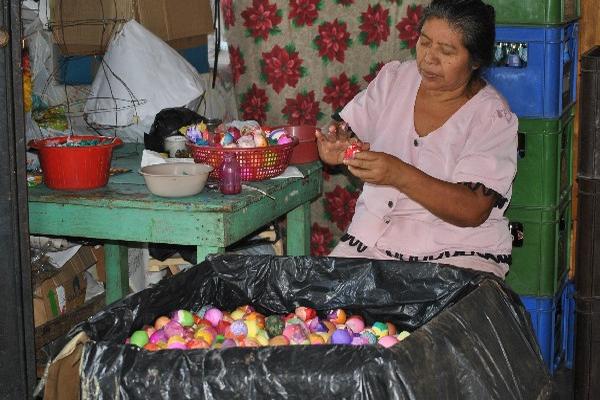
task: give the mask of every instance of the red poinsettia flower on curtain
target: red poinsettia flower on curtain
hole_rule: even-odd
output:
[[[350,38],[350,34],[347,29],[347,23],[340,21],[336,18],[333,22],[323,22],[318,28],[319,35],[315,37],[313,44],[319,50],[319,55],[323,60],[325,62],[336,60],[343,63],[345,59],[345,51],[352,44],[352,40]]]
[[[243,54],[238,47],[232,46],[230,44],[229,48],[230,62],[232,73],[232,79],[234,86],[238,82],[241,75],[245,73],[246,69],[245,63],[244,61]]]
[[[308,26],[312,26],[314,22],[318,17],[319,12],[322,8],[322,0],[290,0],[289,3],[290,10],[287,18],[291,20],[296,27]]]
[[[226,29],[230,29],[229,28],[234,26],[235,24],[235,16],[233,8],[233,0],[221,0],[221,7],[223,18],[224,25]]]
[[[399,37],[402,41],[403,46],[404,48],[413,49],[416,45],[416,43],[419,37],[418,24],[422,14],[422,6],[414,4],[407,6],[407,16],[400,21],[396,26],[396,28],[399,32]]]
[[[275,34],[281,32],[278,26],[282,20],[282,11],[278,9],[276,4],[271,4],[266,0],[253,0],[252,5],[240,13],[244,19],[244,25],[248,30],[250,36],[254,37],[256,41],[268,39],[269,34]]]
[[[379,46],[381,42],[386,41],[390,34],[391,18],[389,14],[389,9],[383,8],[380,3],[373,6],[369,5],[366,11],[362,13],[359,19],[361,23],[359,27],[361,31],[359,35],[360,42],[364,44],[375,48]]]
[[[311,256],[325,256],[329,254],[332,249],[333,243],[333,235],[329,228],[320,226],[319,224],[313,223],[311,230]]]
[[[261,78],[273,87],[274,91],[278,93],[287,85],[294,87],[296,86],[300,77],[305,75],[306,71],[302,66],[303,60],[299,57],[299,53],[295,49],[293,45],[289,45],[283,48],[276,44],[270,52],[263,52],[261,62]]]
[[[320,110],[319,106],[319,102],[315,100],[315,94],[313,90],[309,92],[298,93],[295,98],[286,98],[286,103],[284,107],[281,111],[286,119],[288,124],[293,125],[316,125],[318,119],[322,118],[323,114]]]
[[[385,64],[383,62],[379,62],[371,65],[369,70],[369,74],[362,77],[368,83],[370,83],[377,75],[381,69]]]
[[[349,225],[354,214],[357,199],[360,193],[359,191],[351,191],[336,185],[333,191],[325,193],[324,205],[325,211],[331,218],[331,219],[341,231],[345,231]]]
[[[326,86],[324,88],[324,92],[323,101],[331,105],[333,110],[337,111],[350,101],[360,90],[356,77],[352,76],[350,79],[344,72],[338,77],[333,77],[327,80]]]
[[[266,120],[266,113],[270,107],[266,93],[267,92],[254,84],[242,95],[241,102],[241,109],[243,113],[243,118],[246,120],[256,120],[257,122],[262,123]]]

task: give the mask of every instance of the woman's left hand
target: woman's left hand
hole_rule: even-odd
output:
[[[343,160],[351,173],[365,182],[381,185],[399,186],[399,180],[402,176],[402,172],[406,170],[407,164],[396,157],[383,152],[365,151],[361,151],[354,154],[354,158]]]

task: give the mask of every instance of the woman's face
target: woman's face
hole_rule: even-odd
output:
[[[425,88],[431,90],[452,91],[466,85],[469,81],[474,68],[470,61],[469,51],[463,46],[462,34],[451,27],[445,20],[437,18],[430,18],[424,24],[416,48],[416,56],[418,68],[422,79],[421,85]]]

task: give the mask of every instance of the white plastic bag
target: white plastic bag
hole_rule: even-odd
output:
[[[86,103],[84,111],[88,121],[101,126],[127,126],[141,121],[152,120],[159,111],[165,108],[183,106],[195,109],[204,91],[204,86],[198,72],[174,49],[134,20],[126,23],[121,31],[115,34],[108,48],[92,85],[92,94]]]

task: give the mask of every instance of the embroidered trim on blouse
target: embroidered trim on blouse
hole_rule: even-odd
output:
[[[401,261],[420,261],[424,262],[440,260],[444,258],[448,258],[460,256],[477,256],[487,260],[491,260],[497,263],[501,263],[511,265],[512,261],[512,256],[509,254],[500,254],[484,253],[473,251],[445,251],[438,254],[421,256],[413,256],[387,250],[385,250],[386,255],[397,259]],[[369,247],[363,243],[352,235],[345,233],[340,239],[341,242],[348,242],[349,246],[357,248],[357,252],[362,253]]]
[[[479,182],[474,183],[472,182],[458,182],[465,186],[474,192],[478,190],[481,186],[484,197],[485,196],[495,196],[496,200],[493,206],[499,209],[502,209],[508,200],[504,197],[492,189],[487,188],[486,186]]]

